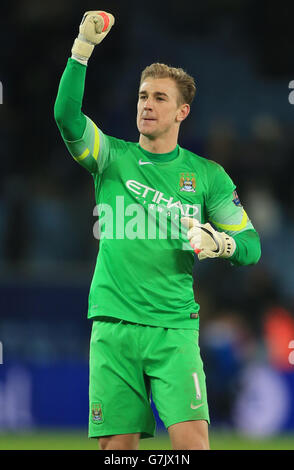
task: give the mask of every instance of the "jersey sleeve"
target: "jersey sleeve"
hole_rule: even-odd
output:
[[[126,142],[122,140],[107,136],[99,129],[93,121],[82,112],[82,104],[84,93],[86,73],[87,67],[73,59],[69,58],[65,69],[61,78],[54,107],[54,116],[62,137],[70,153],[75,160],[92,174],[102,174],[106,167],[120,155],[124,153]]]
[[[220,231],[224,231],[233,237],[242,232],[249,230],[255,230],[246,212],[239,199],[235,185],[229,176],[225,171],[222,166],[212,162],[214,166],[213,170],[214,174],[210,179],[208,196],[206,202],[206,206],[207,220],[211,223]]]
[[[63,139],[70,153],[76,162],[82,166],[92,174],[102,174],[105,169],[122,154],[123,154],[126,143],[122,140],[104,134],[90,118],[86,116],[86,125],[84,133],[80,140],[70,141]]]
[[[236,249],[230,260],[232,265],[241,266],[255,264],[259,261],[261,254],[261,248],[259,236],[240,201],[236,191],[236,187],[231,179],[221,166],[213,162],[214,166],[214,176],[210,177],[209,193],[208,193],[206,210],[208,221],[214,225],[218,231],[225,232],[234,238],[236,245]]]

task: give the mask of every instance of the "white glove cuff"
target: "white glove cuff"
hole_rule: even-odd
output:
[[[224,246],[223,251],[220,257],[225,258],[230,258],[234,253],[236,249],[236,243],[233,237],[231,237],[228,235],[224,233],[223,232],[223,236]]]
[[[87,61],[89,57],[90,57],[92,53],[94,48],[94,44],[92,44],[83,40],[76,38],[75,40],[71,51],[73,56],[76,60],[83,61]]]

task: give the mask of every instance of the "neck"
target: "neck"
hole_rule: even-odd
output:
[[[157,138],[153,139],[151,139],[148,137],[141,134],[140,133],[139,143],[142,148],[152,153],[156,153],[161,154],[168,153],[174,150],[177,145],[177,135],[173,138],[167,140],[166,138],[164,139]]]

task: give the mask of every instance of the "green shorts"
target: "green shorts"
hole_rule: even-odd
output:
[[[159,415],[166,428],[175,423],[191,420],[206,420],[209,424],[209,416],[204,372],[198,344],[198,330],[162,328],[131,323],[122,320],[103,317],[93,322],[90,346],[89,423],[89,437],[95,437],[131,433],[141,433],[141,438],[155,436],[156,423],[150,403],[150,392]]]

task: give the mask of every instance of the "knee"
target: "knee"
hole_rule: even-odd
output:
[[[100,438],[98,439],[99,447],[102,450],[107,450],[110,440],[110,438]]]
[[[205,442],[201,442],[201,441],[199,442],[194,445],[193,445],[186,450],[210,450],[209,445],[209,444]]]
[[[173,425],[168,428],[169,433],[171,438],[173,450],[209,450],[208,425],[205,420],[193,420],[195,421],[180,422]]]
[[[173,450],[210,450],[208,443],[200,440],[199,441],[193,442],[189,442],[177,443],[177,444],[173,446]]]
[[[124,450],[129,448],[126,446],[126,442],[121,441],[120,439],[117,439],[113,436],[109,436],[111,437],[100,438],[99,441],[99,446],[101,450]]]
[[[139,445],[139,442],[134,442],[134,440],[132,439],[126,439],[121,436],[117,435],[118,436],[109,436],[97,439],[99,440],[99,446],[101,450],[137,450]]]

